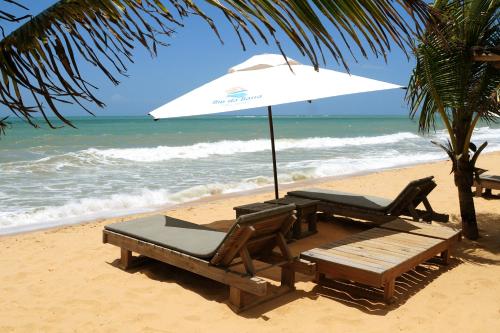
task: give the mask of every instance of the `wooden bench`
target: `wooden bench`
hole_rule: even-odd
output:
[[[396,278],[420,264],[437,255],[441,255],[444,264],[448,263],[450,247],[457,241],[459,233],[450,233],[445,239],[381,228],[373,228],[345,238],[301,253],[300,258],[316,263],[317,267],[316,281],[320,283],[323,278],[328,277],[332,279],[341,279],[353,281],[376,287],[384,287],[384,299],[388,304],[393,298]],[[424,229],[421,233],[429,232]]]

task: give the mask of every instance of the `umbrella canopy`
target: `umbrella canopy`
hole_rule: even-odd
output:
[[[384,82],[326,69],[315,70],[312,66],[303,65],[292,59],[288,59],[290,67],[282,55],[272,54],[256,55],[240,64],[229,69],[229,73],[181,96],[149,113],[156,119],[210,114],[255,108],[343,95],[382,90],[400,88],[400,86]]]
[[[282,55],[272,54],[264,54],[251,57],[246,61],[229,69],[227,74],[181,96],[149,113],[154,119],[204,115],[262,107],[268,107],[268,111],[273,162],[275,196],[278,200],[278,185],[271,106],[276,105],[365,92],[401,88],[401,86],[326,69],[315,70],[312,66],[303,65],[292,59],[288,58],[288,63]]]

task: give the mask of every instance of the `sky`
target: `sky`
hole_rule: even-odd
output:
[[[248,40],[246,52],[243,50],[235,33],[222,16],[217,13],[209,11],[214,18],[225,44],[222,44],[206,23],[199,16],[183,20],[184,27],[178,27],[174,36],[164,39],[171,46],[158,48],[158,57],[152,58],[144,48],[138,47],[134,53],[134,63],[128,65],[128,77],[120,77],[121,85],[113,86],[101,73],[91,70],[87,71],[87,78],[100,88],[95,94],[107,105],[104,109],[92,108],[98,116],[143,115],[187,92],[226,73],[227,69],[246,60],[255,54],[270,53],[280,53],[274,44],[266,45],[262,40],[255,46]],[[288,104],[274,107],[274,113],[278,115],[299,114],[317,115],[321,114],[344,115],[408,115],[408,109],[404,100],[404,90],[395,90],[343,96],[306,103]],[[350,56],[344,46],[345,54],[352,74],[406,86],[413,66],[413,60],[409,58],[393,44],[392,51],[388,56],[387,63],[370,54],[367,60],[357,53],[358,63]],[[304,64],[310,64],[309,60],[301,55],[293,44],[281,38],[283,48],[288,56]],[[36,13],[56,2],[52,0],[19,0],[30,9],[32,13]],[[321,66],[332,70],[345,71],[341,65],[337,64],[331,55],[326,54],[326,63]],[[83,115],[86,113],[76,107],[68,106],[63,110],[66,115]],[[266,110],[253,109],[229,114],[266,114]]]

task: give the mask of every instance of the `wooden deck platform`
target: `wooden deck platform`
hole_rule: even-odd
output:
[[[445,265],[449,258],[449,249],[456,241],[456,236],[451,236],[445,239],[381,228],[374,228],[355,234],[343,239],[301,253],[300,258],[317,263],[317,281],[320,282],[325,276],[332,279],[340,279],[353,281],[376,287],[384,287],[384,300],[390,303],[393,297],[396,278],[420,264],[437,255],[441,255]],[[429,233],[424,227],[414,232]]]

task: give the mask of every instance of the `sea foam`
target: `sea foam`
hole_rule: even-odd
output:
[[[5,207],[0,213],[0,234],[80,222],[94,219],[149,211],[214,195],[252,190],[273,185],[269,164],[249,159],[252,153],[270,150],[269,139],[263,138],[254,140],[232,140],[198,143],[186,146],[168,146],[133,148],[89,148],[76,151],[48,156],[37,160],[0,163],[4,184],[0,194]],[[276,140],[277,150],[284,152],[278,157],[279,183],[284,184],[304,180],[335,176],[342,176],[446,159],[446,154],[429,143],[430,139],[445,142],[448,134],[442,130],[425,137],[407,132],[367,137],[313,137],[298,139],[280,139]],[[478,144],[485,140],[490,143],[486,151],[500,151],[500,129],[481,127],[474,131],[473,141]],[[244,171],[224,158],[214,161],[213,156],[229,156],[238,154],[250,154],[239,160],[239,166],[249,166],[248,177],[243,176]],[[39,198],[41,189],[57,200],[52,204],[43,203]],[[89,171],[102,176],[94,183],[88,179]],[[152,176],[158,178],[157,183],[144,181]],[[173,170],[178,170],[176,178],[171,180]],[[33,181],[45,177],[39,184]],[[212,167],[210,173],[205,172],[207,167]],[[205,176],[203,181],[193,179]],[[169,161],[165,163],[151,163]]]
[[[193,159],[206,158],[215,155],[231,155],[243,153],[250,153],[270,150],[271,148],[269,139],[258,139],[254,140],[228,140],[213,142],[199,143],[188,146],[160,146],[152,148],[101,149],[89,149],[84,152],[105,158],[106,160],[111,158],[129,160],[139,162],[153,162],[164,161],[174,159]],[[419,136],[406,132],[393,134],[370,137],[354,137],[344,138],[322,137],[316,137],[300,139],[280,139],[276,140],[276,150],[281,151],[293,149],[324,149],[351,146],[375,145],[392,144],[404,140],[419,139]]]

